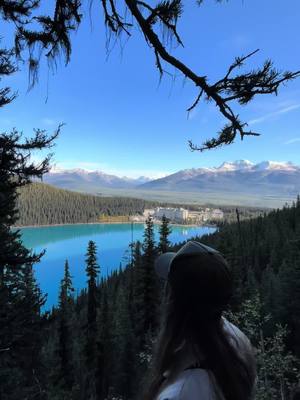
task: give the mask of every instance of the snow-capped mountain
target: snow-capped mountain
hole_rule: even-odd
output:
[[[253,167],[254,165],[253,163],[247,160],[237,160],[239,161],[231,162],[226,162],[222,163],[219,167],[215,168],[214,169],[220,172],[224,172],[240,170],[249,169]]]
[[[93,191],[103,187],[110,188],[133,188],[149,181],[151,179],[143,176],[135,179],[126,177],[120,177],[100,171],[90,171],[82,169],[59,169],[57,168],[52,170],[44,176],[44,182],[59,187],[72,190]]]
[[[56,169],[47,174],[44,179],[45,182],[62,188],[97,193],[102,188],[130,190],[134,188],[136,197],[139,191],[156,191],[206,193],[213,193],[217,195],[231,194],[234,199],[240,195],[252,195],[268,197],[295,198],[300,192],[300,167],[290,162],[266,161],[255,164],[247,160],[239,160],[233,162],[229,161],[223,162],[219,167],[201,168],[195,168],[178,171],[163,178],[152,180],[146,177],[141,177],[136,179],[125,177],[120,177],[100,171],[89,171],[82,169],[62,170]]]
[[[285,171],[295,171],[299,170],[299,166],[297,166],[290,162],[284,162],[268,161],[264,161],[262,162],[257,164],[253,166],[255,169],[256,170],[264,171],[265,170],[275,170],[280,171],[278,170]]]
[[[180,171],[163,178],[148,182],[140,186],[141,189],[148,190],[161,190],[183,192],[204,192],[245,194],[245,193],[268,196],[292,196],[296,197],[300,192],[300,167],[290,162],[284,162],[266,161],[256,164],[246,160],[241,160],[233,162],[225,162],[218,167],[208,168],[189,169]]]

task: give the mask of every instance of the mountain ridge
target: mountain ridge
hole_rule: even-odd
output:
[[[300,191],[300,167],[290,162],[265,161],[255,164],[247,160],[239,160],[235,162],[224,162],[219,167],[211,168],[186,169],[156,180],[144,183],[138,188],[149,190],[172,190],[187,191],[206,191],[246,193],[255,193],[260,192],[265,195],[275,195],[282,192],[285,195],[296,196]]]
[[[161,198],[161,194],[168,192],[169,197],[175,196],[175,192],[180,195],[182,202],[193,192],[193,198],[201,197],[225,199],[229,197],[232,203],[242,198],[250,199],[254,196],[261,200],[261,204],[270,199],[278,199],[278,204],[283,204],[287,201],[295,200],[300,191],[300,166],[296,165],[289,161],[264,161],[255,164],[248,160],[238,160],[236,161],[226,161],[217,167],[203,167],[180,170],[159,179],[151,179],[147,177],[134,178],[117,176],[100,171],[89,171],[81,169],[65,170],[56,170],[45,175],[44,182],[60,188],[96,194],[100,194],[109,191],[115,195],[121,191],[134,194],[135,198],[141,193],[146,196]]]
[[[207,167],[189,168],[180,170],[175,173],[186,171],[198,171],[223,172],[227,172],[239,170],[296,170],[300,170],[300,166],[298,166],[290,161],[277,161],[265,160],[260,162],[256,164],[248,160],[242,160],[230,161],[225,161],[217,167]],[[50,173],[46,174],[47,175],[71,174],[72,173],[82,174],[87,176],[90,175],[94,175],[110,177],[132,181],[146,180],[148,181],[156,179],[142,175],[137,178],[129,177],[125,175],[121,176],[114,174],[108,173],[101,170],[92,170],[81,168],[58,168],[56,167],[51,169]],[[173,175],[174,173],[170,174],[166,174],[166,176]],[[161,179],[163,178],[156,178]]]

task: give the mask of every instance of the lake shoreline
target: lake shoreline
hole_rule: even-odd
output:
[[[61,226],[69,226],[88,225],[105,225],[126,224],[130,224],[133,222],[133,225],[141,224],[145,224],[145,222],[141,222],[128,221],[126,222],[91,222],[69,223],[55,224],[35,225],[13,226],[14,229],[38,228],[56,227]],[[190,227],[208,227],[217,228],[217,225],[209,224],[202,225],[194,224],[187,224],[173,223],[168,224],[171,226]],[[154,225],[159,225],[159,223],[154,221]]]

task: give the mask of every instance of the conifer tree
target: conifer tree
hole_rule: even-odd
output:
[[[281,266],[278,274],[279,280],[279,291],[278,295],[279,309],[279,320],[291,327],[291,332],[289,336],[289,341],[293,346],[298,357],[300,357],[300,344],[299,340],[300,330],[300,252],[298,248],[299,244],[298,240],[288,246],[288,252],[286,258]]]
[[[146,221],[146,225],[144,233],[143,250],[142,268],[144,269],[144,283],[143,281],[144,289],[144,331],[145,333],[149,331],[153,333],[157,327],[157,315],[158,293],[158,286],[156,277],[154,269],[154,262],[157,255],[157,250],[155,246],[154,233],[154,226],[153,221],[151,216],[149,216]]]
[[[87,284],[88,282],[88,308],[87,312],[88,330],[95,328],[97,315],[98,298],[97,297],[97,280],[99,273],[99,267],[97,261],[97,250],[95,242],[89,240],[88,247],[86,257],[86,272],[88,279]]]
[[[24,266],[23,275],[19,283],[17,292],[12,305],[14,313],[14,318],[11,323],[7,328],[12,330],[11,347],[12,353],[8,366],[10,371],[7,381],[3,381],[1,376],[3,364],[0,363],[1,388],[5,391],[10,387],[9,382],[13,385],[11,388],[12,392],[5,392],[4,399],[17,399],[25,396],[29,398],[41,395],[45,388],[44,376],[43,371],[44,367],[41,360],[41,352],[44,338],[42,330],[46,321],[45,317],[41,315],[41,310],[46,300],[46,296],[41,293],[40,289],[35,280],[32,265],[28,264]],[[3,362],[5,359],[5,353]]]
[[[143,268],[142,251],[142,244],[138,241],[133,244],[133,272],[134,270],[133,279],[133,294],[132,315],[135,335],[139,342],[144,333],[144,291],[145,273],[145,269]]]
[[[169,223],[170,222],[168,218],[164,215],[163,214],[162,221],[160,226],[159,233],[160,235],[158,248],[161,253],[163,253],[167,252],[170,246],[170,243],[169,236],[172,230],[171,229]]]
[[[33,254],[22,245],[20,231],[11,229],[18,219],[18,212],[16,208],[17,189],[30,183],[32,178],[40,178],[49,168],[50,156],[37,165],[30,161],[31,152],[40,149],[46,149],[50,147],[56,135],[49,137],[42,131],[37,131],[31,139],[23,139],[21,134],[14,130],[10,133],[0,133],[0,306],[0,382],[0,398],[13,399],[32,396],[43,390],[39,367],[40,361],[41,341],[39,337],[43,320],[40,315],[40,310],[45,301],[33,277],[32,266],[41,259],[42,254]],[[0,68],[3,68],[3,59]]]
[[[88,278],[87,305],[87,317],[86,332],[85,355],[86,378],[84,392],[85,399],[89,400],[96,398],[97,388],[97,380],[102,378],[96,375],[97,363],[99,363],[98,356],[98,346],[97,339],[98,335],[97,316],[97,310],[99,306],[97,283],[97,278],[100,270],[97,261],[97,250],[95,242],[89,240],[86,258],[86,273]]]
[[[98,324],[99,336],[98,350],[97,371],[98,377],[96,390],[98,398],[102,400],[106,398],[108,394],[111,383],[111,373],[113,366],[113,361],[112,357],[114,348],[112,343],[113,333],[113,314],[110,306],[111,306],[109,299],[110,295],[106,282],[101,285],[102,292],[101,293],[101,309],[100,307],[101,320]]]
[[[68,261],[66,259],[64,269],[64,276],[61,282],[59,297],[59,352],[58,350],[60,361],[60,377],[62,381],[62,387],[71,391],[74,380],[73,375],[73,341],[71,328],[73,308],[73,295],[74,289],[72,283],[72,278],[70,274]]]
[[[72,277],[70,273],[69,264],[68,260],[65,261],[64,270],[64,276],[61,282],[59,298],[59,305],[60,309],[64,311],[71,304],[73,300],[73,296],[74,290],[72,282]]]
[[[123,284],[118,290],[114,314],[114,319],[113,342],[115,357],[113,357],[113,370],[114,380],[113,385],[117,394],[121,397],[131,398],[134,393],[131,391],[133,390],[131,377],[135,370],[133,349],[135,348],[134,339],[131,322],[129,315],[128,293],[126,292],[126,288]]]

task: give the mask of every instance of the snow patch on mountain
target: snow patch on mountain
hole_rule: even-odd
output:
[[[299,166],[294,165],[292,162],[287,162],[269,161],[264,161],[260,163],[259,163],[254,166],[254,169],[260,171],[269,170],[273,170],[294,171],[299,170]]]
[[[294,193],[298,194],[300,191],[300,167],[291,162],[279,161],[265,161],[255,164],[248,160],[238,160],[236,161],[226,161],[217,167],[204,168],[206,167],[185,169],[158,179],[153,179],[143,176],[136,178],[112,175],[99,170],[92,171],[80,168],[74,169],[64,169],[55,167],[49,173],[45,175],[44,181],[59,187],[70,189],[92,190],[96,191],[100,188],[139,189],[151,189],[175,191],[187,190],[191,191],[209,189],[216,191],[216,189],[225,191],[236,190],[236,192],[248,190],[257,191],[258,186],[262,188],[267,192],[267,188],[272,186],[272,193],[281,190],[290,193]]]
[[[221,172],[222,171],[234,171],[238,170],[249,169],[253,167],[254,165],[253,163],[248,160],[236,160],[238,161],[230,162],[227,161],[223,163],[218,167],[216,168],[215,169]]]

